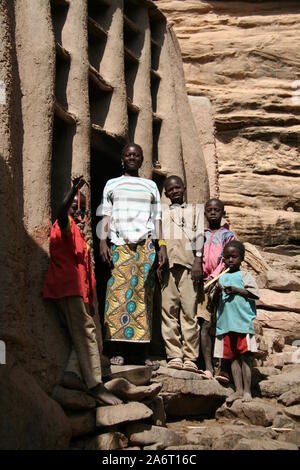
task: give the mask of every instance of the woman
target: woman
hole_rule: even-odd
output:
[[[126,353],[111,359],[111,363],[118,364],[124,364],[124,355],[133,352],[132,344],[141,344],[145,346],[138,352],[139,357],[143,353],[147,365],[154,365],[146,357],[148,353],[148,348],[151,338],[152,314],[152,303],[155,280],[154,271],[154,265],[156,254],[154,239],[157,246],[159,268],[163,269],[167,263],[166,245],[162,238],[162,230],[160,196],[157,186],[153,181],[139,177],[139,170],[143,161],[143,155],[142,148],[136,144],[127,144],[122,151],[122,166],[124,170],[123,176],[109,180],[104,188],[102,204],[97,208],[97,215],[102,217],[100,234],[100,258],[112,267],[112,274],[108,282],[106,298],[104,326],[106,341],[119,341],[118,350]]]

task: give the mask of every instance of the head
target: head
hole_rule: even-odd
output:
[[[174,175],[167,177],[164,184],[165,192],[166,197],[169,198],[172,204],[181,204],[183,203],[185,190],[186,189],[182,180],[180,177]]]
[[[219,228],[221,224],[222,218],[225,217],[224,203],[220,200],[215,198],[208,200],[205,205],[205,215],[207,220],[209,224],[209,227],[213,229],[215,228]]]
[[[86,208],[86,200],[85,196],[81,191],[80,194],[80,203],[78,208],[78,193],[74,198],[72,204],[69,210],[69,213],[73,218],[76,224],[80,223],[81,224],[86,222],[86,215],[87,217]]]
[[[137,144],[133,143],[129,143],[123,148],[121,157],[122,163],[123,168],[125,173],[138,173],[138,171],[142,165],[143,161],[143,152],[141,147]]]
[[[234,272],[239,270],[242,262],[244,259],[245,253],[245,249],[244,245],[240,242],[236,240],[232,240],[225,246],[224,253],[224,259],[226,267],[226,268],[230,268],[230,272]]]

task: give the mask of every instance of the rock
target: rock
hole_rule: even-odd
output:
[[[168,417],[180,416],[185,417],[190,415],[213,416],[216,410],[224,401],[230,393],[229,389],[222,386],[215,380],[203,380],[200,375],[196,373],[165,368],[161,367],[157,372],[155,377],[151,380],[160,382],[163,385],[161,395],[164,401],[166,413]]]
[[[88,394],[81,391],[75,390],[71,390],[60,386],[56,386],[53,392],[52,397],[57,402],[65,409],[78,410],[91,409],[96,407],[96,400]]]
[[[111,406],[107,406],[101,407],[96,410],[96,427],[98,428],[107,426],[111,426],[119,424],[133,421],[137,421],[150,418],[153,414],[152,410],[145,405],[141,403],[135,402],[131,402],[127,404],[122,404]]]
[[[267,350],[268,354],[272,354],[274,352],[280,352],[284,349],[285,341],[284,336],[283,336],[276,331],[265,328],[263,328],[263,338],[267,345]]]
[[[281,374],[274,376],[269,377],[268,380],[261,381],[259,384],[259,388],[263,397],[269,397],[267,398],[277,397],[281,396],[283,393],[287,392],[293,388],[300,386],[300,365],[298,365],[293,367],[290,371],[286,372],[282,372]]]
[[[260,297],[256,304],[259,306],[266,307],[275,310],[283,311],[288,310],[288,311],[300,313],[300,292],[277,292],[273,290],[267,289],[260,289]]]
[[[291,443],[280,441],[270,440],[266,439],[262,440],[258,439],[241,439],[234,448],[234,450],[298,450],[297,445]]]
[[[287,416],[284,414],[280,414],[276,415],[273,422],[272,427],[277,429],[282,428],[291,428],[293,429],[295,425],[292,419]]]
[[[60,406],[42,390],[33,377],[31,376],[9,355],[6,365],[0,365],[0,381],[2,385],[0,388],[0,413],[1,417],[0,436],[0,448],[3,450],[52,450],[67,449],[71,438],[71,426],[65,414]]]
[[[104,372],[103,377],[104,381],[112,380],[120,377],[125,379],[129,382],[137,386],[149,384],[152,374],[152,369],[146,366],[124,365],[126,366],[110,366],[110,370]]]
[[[278,439],[282,440],[286,442],[294,443],[295,444],[300,448],[300,429],[298,426],[298,428],[280,435]]]
[[[230,408],[225,402],[223,406],[217,410],[216,414],[216,418],[219,419],[224,417],[229,419],[239,417],[237,418],[242,419],[254,425],[265,426],[271,426],[275,417],[280,411],[275,407],[266,403],[266,402],[259,398],[255,398],[249,402],[242,402],[242,400],[238,400],[234,401]]]
[[[130,444],[137,445],[150,445],[154,444],[159,443],[165,447],[173,445],[175,446],[179,445],[183,445],[187,443],[186,438],[183,436],[169,429],[152,425],[141,423],[131,424],[127,425],[126,430],[126,436],[128,437]]]
[[[281,369],[284,365],[288,364],[292,364],[294,362],[293,357],[294,353],[290,352],[280,352],[282,353],[278,353],[270,354],[264,362],[264,366],[267,367],[275,367]]]
[[[271,328],[275,330],[279,333],[285,338],[285,342],[291,344],[295,340],[300,339],[300,317],[299,313],[284,311],[271,311],[258,308],[256,320],[265,328]]]
[[[300,277],[287,271],[281,271],[270,270],[260,274],[257,278],[258,287],[261,289],[269,289],[281,291],[300,291]]]
[[[161,450],[165,449],[165,445],[161,443],[155,443],[157,444],[153,444],[149,446],[145,446],[144,445],[143,450]]]
[[[83,439],[76,441],[76,447],[83,450],[114,450],[127,448],[128,440],[121,432],[109,432],[90,437],[87,437]]]
[[[286,408],[285,409],[285,413],[290,417],[296,420],[300,420],[300,405],[293,405],[295,406],[290,406]]]
[[[189,430],[186,436],[189,444],[202,446],[206,449],[223,450],[232,450],[239,440],[243,438],[275,439],[277,437],[277,433],[271,429],[249,424],[244,424],[246,423],[241,421],[239,425],[233,424],[219,424],[212,426],[205,426],[197,429]]]
[[[299,386],[295,386],[295,387],[288,391],[282,394],[278,399],[278,400],[279,403],[283,403],[285,406],[289,406],[293,405],[300,404],[300,388]]]
[[[152,410],[153,414],[152,418],[151,420],[153,425],[159,426],[166,427],[166,416],[164,404],[163,399],[161,396],[156,396],[153,401],[144,403]]]
[[[252,368],[252,387],[256,387],[259,382],[266,379],[270,376],[275,375],[280,373],[279,369],[277,369],[274,367],[257,366]]]
[[[67,415],[70,421],[72,429],[72,437],[82,436],[94,432],[96,429],[96,411],[89,411],[87,412],[68,412]]]
[[[139,401],[155,399],[154,398],[161,391],[162,385],[158,383],[153,383],[149,385],[145,386],[137,386],[131,383],[127,380],[123,378],[116,378],[106,383],[105,387],[109,390],[115,395],[124,401]]]
[[[182,450],[193,450],[198,451],[203,450],[207,450],[205,447],[197,445],[187,444],[185,445],[173,446],[169,446],[164,449],[167,450],[175,450],[173,451]]]

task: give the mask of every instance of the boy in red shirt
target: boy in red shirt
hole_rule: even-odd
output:
[[[82,377],[91,395],[109,405],[121,403],[121,401],[106,389],[102,382],[101,361],[96,335],[96,328],[92,316],[94,312],[93,307],[95,288],[95,284],[91,261],[90,250],[77,224],[84,225],[86,220],[84,214],[85,210],[77,210],[76,194],[85,183],[85,179],[81,176],[73,180],[73,187],[66,197],[61,208],[57,219],[52,226],[50,237],[50,252],[51,262],[46,277],[43,292],[44,299],[51,299],[55,301],[61,313],[62,318],[68,329],[72,342],[72,350],[65,371],[73,372],[80,378]],[[81,199],[84,206],[86,202],[81,194]]]

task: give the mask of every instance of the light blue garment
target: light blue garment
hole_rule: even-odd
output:
[[[222,293],[217,311],[217,315],[216,336],[231,332],[255,334],[254,333],[252,322],[256,315],[256,309],[255,300],[236,294],[226,294],[223,290]],[[219,283],[224,286],[234,286],[240,288],[245,288],[242,276],[241,271],[237,271],[232,273],[226,273],[219,279]]]

